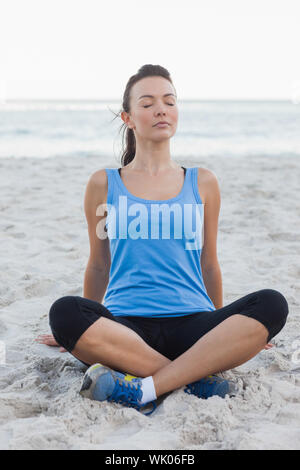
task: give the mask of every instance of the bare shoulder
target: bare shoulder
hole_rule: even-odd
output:
[[[94,185],[101,187],[105,187],[107,184],[107,174],[105,169],[100,169],[91,174],[90,179]]]
[[[216,197],[220,197],[220,191],[218,179],[216,175],[212,170],[206,168],[198,167],[198,189],[203,203],[207,202],[211,196]]]
[[[88,181],[86,189],[86,193],[89,197],[89,198],[99,202],[105,202],[107,197],[107,191],[108,185],[107,174],[105,169],[100,169],[91,174]]]
[[[213,181],[217,180],[217,176],[216,175],[212,170],[205,168],[199,167],[198,170],[198,181]]]

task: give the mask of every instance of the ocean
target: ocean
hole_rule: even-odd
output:
[[[178,101],[179,117],[176,133],[171,140],[171,154],[173,158],[188,159],[195,162],[199,157],[218,155],[226,157],[233,157],[268,155],[272,157],[287,155],[300,155],[300,104],[295,104],[291,101]],[[119,164],[122,150],[122,138],[119,129],[123,122],[120,117],[113,119],[120,110],[121,101],[9,101],[0,105],[0,157],[13,157],[18,158],[27,157],[46,158],[54,156],[67,156],[97,155],[112,158]]]

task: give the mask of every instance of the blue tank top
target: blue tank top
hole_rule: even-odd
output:
[[[117,169],[106,169],[108,184],[106,228],[110,246],[111,262],[108,284],[103,303],[114,316],[165,317],[177,317],[203,311],[212,311],[216,309],[206,290],[203,280],[200,260],[202,247],[204,209],[198,189],[197,182],[198,168],[186,168],[184,184],[180,192],[176,197],[166,200],[149,200],[134,196],[127,189]]]

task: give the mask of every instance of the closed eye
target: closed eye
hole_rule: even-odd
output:
[[[142,107],[147,108],[152,105],[146,105]],[[170,106],[174,106],[174,104],[172,104],[166,103]]]

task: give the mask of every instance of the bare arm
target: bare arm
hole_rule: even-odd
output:
[[[208,169],[202,169],[200,179],[198,175],[198,187],[205,205],[204,216],[204,241],[201,256],[201,267],[204,281],[207,292],[213,303],[217,309],[223,307],[223,299],[222,276],[217,255],[217,241],[218,221],[221,203],[220,190],[216,175]],[[268,350],[275,345],[271,343],[267,343],[264,349]]]
[[[201,171],[201,190],[204,195],[204,238],[201,256],[201,265],[204,283],[208,294],[216,308],[217,309],[223,307],[223,297],[222,276],[217,254],[217,241],[218,223],[221,201],[220,190],[217,178],[215,174],[211,171],[206,169]]]
[[[207,292],[213,303],[216,309],[223,308],[223,295],[222,280],[222,276],[220,267],[216,267],[209,270],[203,270],[203,277],[204,283],[206,287]]]
[[[92,175],[89,180],[86,189],[84,201],[84,208],[87,222],[90,245],[90,253],[84,277],[84,289],[83,296],[90,299],[102,303],[108,283],[110,266],[111,261],[110,256],[109,240],[104,229],[104,225],[106,218],[107,178],[105,170],[99,170]],[[102,238],[106,235],[106,238]]]
[[[109,279],[109,273],[104,273],[91,266],[87,265],[84,276],[84,287],[83,296],[92,300],[102,303],[104,298],[108,283]]]

